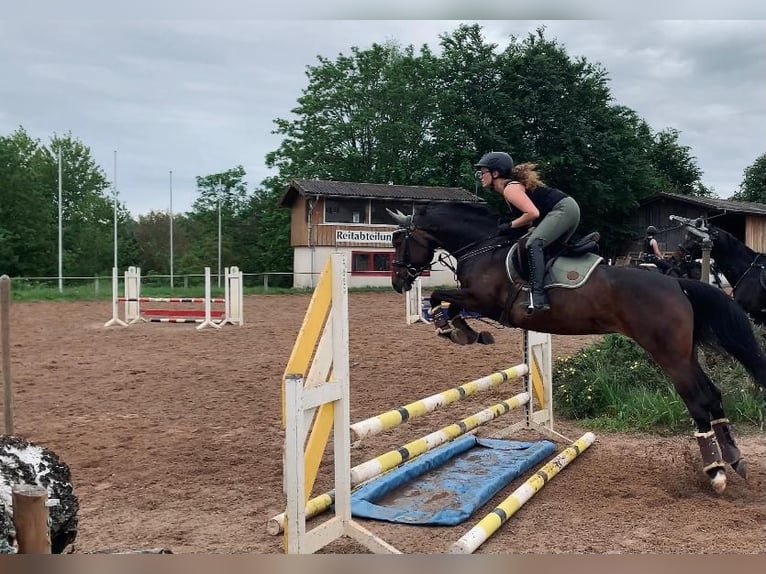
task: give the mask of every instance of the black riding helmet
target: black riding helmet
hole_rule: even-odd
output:
[[[497,171],[501,177],[510,177],[514,166],[513,160],[509,154],[504,152],[490,152],[483,155],[479,161],[474,166],[476,169],[484,167],[490,171]]]
[[[653,226],[648,226],[646,230],[646,234],[649,235],[656,235],[658,232],[657,228]]]

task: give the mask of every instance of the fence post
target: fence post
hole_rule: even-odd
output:
[[[269,287],[268,273],[267,275],[265,272],[263,280],[263,284],[264,292],[268,291]]]
[[[47,489],[41,486],[26,484],[16,484],[12,488],[13,521],[16,529],[19,554],[51,554],[50,530],[48,522],[48,511],[46,506],[47,496]]]
[[[3,375],[4,397],[4,423],[6,435],[13,435],[14,430],[13,415],[13,398],[11,380],[10,335],[10,308],[11,286],[10,278],[5,274],[0,277],[0,357],[3,359],[0,365]]]
[[[98,298],[100,294],[100,288],[99,275],[95,273],[94,282],[95,297]]]

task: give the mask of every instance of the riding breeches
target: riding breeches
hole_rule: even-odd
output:
[[[560,200],[553,208],[536,226],[530,235],[527,240],[527,244],[531,244],[535,240],[541,240],[544,248],[557,239],[565,244],[571,237],[575,231],[580,221],[580,208],[576,201],[571,197],[567,197]]]

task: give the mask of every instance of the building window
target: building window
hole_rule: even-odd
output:
[[[363,224],[369,223],[368,218],[368,200],[364,199],[339,199],[327,198],[325,201],[325,223],[340,223]]]
[[[371,224],[379,224],[396,225],[396,223],[386,210],[399,211],[406,215],[413,214],[413,206],[412,202],[393,201],[375,200],[371,200]]]
[[[391,271],[394,252],[370,252],[354,251],[351,258],[352,264],[351,271],[353,275],[374,275],[389,274]],[[424,276],[430,276],[430,271],[426,270],[421,274]]]

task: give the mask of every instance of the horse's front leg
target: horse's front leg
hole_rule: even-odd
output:
[[[494,337],[487,331],[477,332],[469,326],[465,319],[459,315],[465,308],[466,304],[474,300],[472,293],[464,289],[434,291],[430,298],[432,319],[438,334],[449,338],[455,343],[463,345],[476,343],[489,344],[494,343]]]

